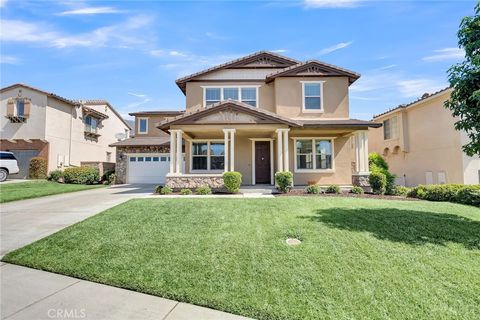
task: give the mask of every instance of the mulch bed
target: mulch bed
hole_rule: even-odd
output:
[[[273,195],[282,197],[289,196],[295,196],[318,197],[341,197],[364,198],[380,199],[391,200],[413,201],[417,201],[420,199],[413,198],[409,198],[400,196],[382,195],[378,195],[370,193],[359,194],[355,194],[348,192],[343,192],[340,194],[330,194],[326,193],[314,194],[307,194],[304,190],[300,189],[294,189],[287,193],[278,193]]]

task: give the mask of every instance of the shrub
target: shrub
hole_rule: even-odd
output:
[[[454,199],[455,201],[456,202],[468,205],[479,206],[480,208],[480,185],[472,185],[470,186],[465,186],[457,191],[457,193]]]
[[[350,191],[351,193],[356,194],[363,194],[364,192],[363,188],[362,188],[358,186],[354,186]]]
[[[293,184],[293,174],[289,171],[285,171],[281,172],[276,172],[275,175],[275,180],[277,187],[277,189],[284,193],[288,192],[291,188]]]
[[[34,157],[30,159],[29,168],[29,178],[32,179],[46,179],[47,177],[47,163],[46,159],[39,157]]]
[[[200,186],[196,188],[195,192],[199,195],[208,195],[212,193],[212,191],[210,187],[208,186]]]
[[[317,185],[313,184],[315,185],[310,185],[306,187],[305,191],[309,194],[317,194],[321,193],[321,187],[318,185]]]
[[[155,193],[160,194],[161,190],[163,187],[162,185],[157,185],[155,188]]]
[[[327,187],[326,192],[327,193],[336,194],[340,194],[341,192],[341,190],[339,186],[337,185],[331,185]]]
[[[379,172],[385,175],[386,178],[385,193],[390,195],[393,194],[393,189],[395,185],[395,180],[396,176],[389,172],[389,168],[388,164],[383,157],[379,154],[374,152],[369,154],[369,168],[370,172]]]
[[[399,185],[395,185],[393,188],[392,192],[391,194],[395,196],[402,196],[406,197],[410,190],[410,188],[403,186]]]
[[[180,190],[180,194],[183,195],[191,195],[192,193],[192,191],[191,190],[187,188],[184,188]]]
[[[58,169],[56,170],[51,171],[48,177],[48,180],[58,182],[63,181],[64,175],[63,171]]]
[[[240,172],[226,172],[223,174],[223,178],[224,184],[229,193],[236,193],[239,191],[241,183],[242,183],[242,176]]]
[[[64,170],[64,179],[65,183],[78,184],[92,184],[97,183],[100,179],[99,173],[98,169],[92,167],[84,166],[79,167],[70,167]]]
[[[369,176],[369,183],[374,193],[377,194],[383,195],[385,193],[386,189],[387,180],[385,174],[381,173],[382,172],[374,171],[376,172],[371,172]]]
[[[171,194],[173,192],[172,188],[168,186],[165,186],[160,189],[160,194],[165,195]]]
[[[116,175],[114,170],[109,170],[105,172],[101,180],[102,180],[104,184],[113,184],[115,181]]]

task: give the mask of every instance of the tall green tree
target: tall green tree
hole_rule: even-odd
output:
[[[448,71],[448,78],[453,91],[449,100],[445,102],[445,107],[451,110],[453,115],[459,117],[460,120],[455,123],[455,130],[464,130],[467,134],[470,140],[467,144],[463,146],[463,150],[467,155],[472,156],[476,154],[480,154],[480,2],[477,2],[474,15],[466,17],[462,19],[458,33],[458,40],[459,47],[465,49],[465,61],[452,66]]]

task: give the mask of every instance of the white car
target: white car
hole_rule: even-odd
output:
[[[13,153],[9,152],[2,152],[4,151],[0,152],[0,182],[1,182],[5,181],[10,174],[17,174],[19,171],[18,163]]]

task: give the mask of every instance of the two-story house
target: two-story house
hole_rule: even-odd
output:
[[[391,172],[397,175],[397,183],[408,186],[414,186],[420,184],[442,184],[449,183],[472,184],[480,184],[480,160],[479,156],[469,157],[462,150],[462,146],[468,142],[468,136],[462,131],[455,130],[454,124],[458,119],[452,116],[451,111],[445,108],[444,104],[449,98],[453,89],[447,88],[432,94],[425,94],[419,99],[408,104],[401,105],[374,117],[372,121],[383,124],[383,128],[371,129],[369,142],[370,150],[382,154],[388,163]]]
[[[20,173],[15,177],[24,178],[28,176],[29,161],[32,157],[39,156],[45,158],[48,163],[48,172],[70,166],[79,166],[83,163],[97,165],[108,163],[114,163],[116,149],[108,145],[128,136],[131,128],[112,106],[106,100],[82,100],[76,101],[23,84],[15,84],[10,86],[0,89],[0,125],[1,131],[0,150],[14,152],[19,163]]]
[[[381,124],[349,118],[349,86],[361,76],[357,73],[319,61],[302,62],[270,52],[262,51],[176,80],[177,85],[186,97],[186,110],[176,115],[170,114],[155,126],[170,136],[158,135],[153,153],[143,148],[139,159],[136,150],[120,153],[116,168],[125,168],[125,173],[118,176],[120,182],[129,182],[129,166],[138,166],[139,160],[146,167],[147,156],[150,163],[155,156],[169,155],[165,162],[165,183],[173,188],[194,187],[207,184],[213,187],[221,186],[223,173],[227,171],[239,171],[243,177],[243,185],[274,184],[274,172],[279,171],[292,171],[295,185],[304,185],[314,183],[325,185],[335,184],[349,186],[354,182],[358,184],[365,181],[368,174],[368,127],[380,127]],[[143,115],[136,115],[137,127],[141,124]],[[161,140],[162,148],[156,147]]]

